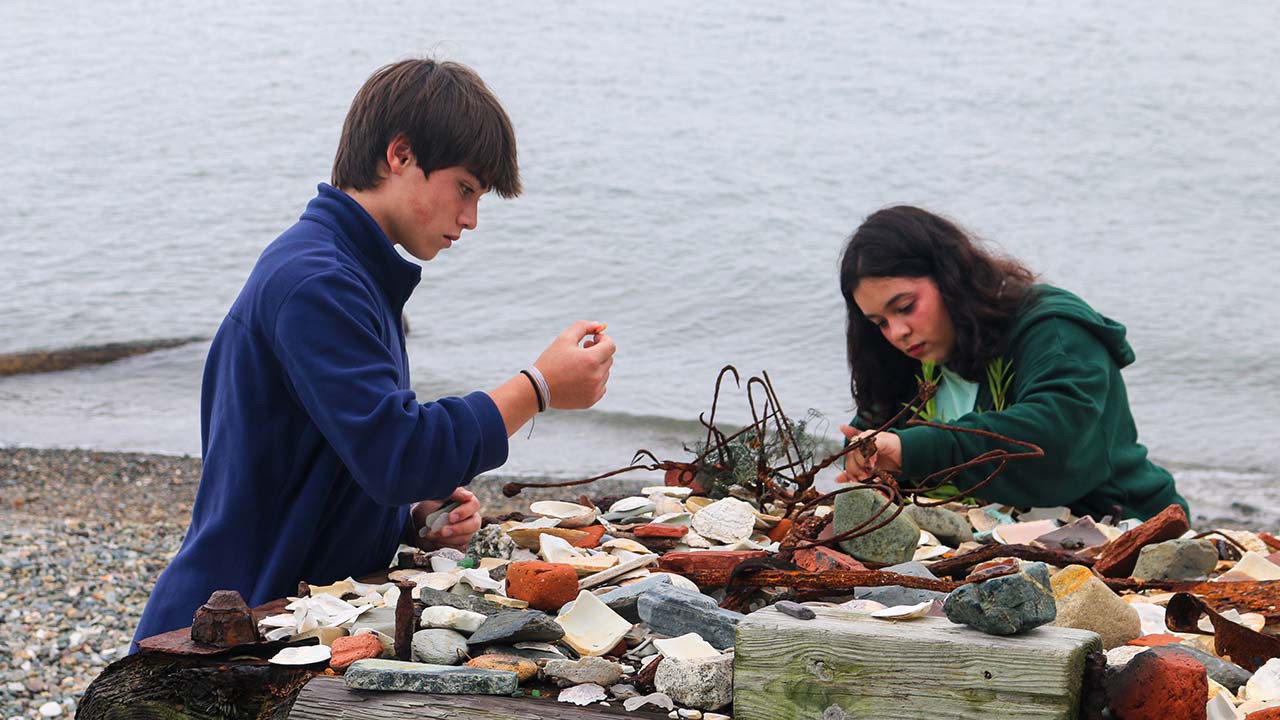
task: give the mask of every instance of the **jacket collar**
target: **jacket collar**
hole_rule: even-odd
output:
[[[421,279],[421,267],[401,257],[383,230],[361,205],[344,192],[326,183],[320,183],[316,197],[309,202],[301,218],[319,222],[334,229],[341,244],[360,264],[381,288],[391,303],[401,309]]]

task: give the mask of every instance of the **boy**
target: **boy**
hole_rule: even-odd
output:
[[[359,91],[346,118],[330,185],[322,184],[298,222],[265,249],[211,344],[202,389],[203,473],[185,543],[156,583],[134,640],[190,625],[196,609],[217,589],[236,589],[251,607],[295,592],[298,581],[325,583],[386,568],[401,541],[424,547],[463,547],[480,522],[480,503],[461,485],[506,461],[509,437],[542,408],[587,409],[603,397],[615,347],[600,324],[580,321],[561,333],[533,364],[493,390],[419,405],[410,386],[401,320],[403,306],[419,280],[421,267],[400,257],[393,245],[426,262],[477,225],[477,200],[490,189],[509,199],[520,192],[514,133],[505,111],[474,71],[455,63],[411,59],[379,69]],[[418,536],[425,517],[448,499],[462,503],[439,532]]]

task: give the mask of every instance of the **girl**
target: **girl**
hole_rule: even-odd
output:
[[[1186,507],[1169,473],[1148,460],[1146,448],[1139,443],[1120,370],[1135,360],[1123,326],[1103,316],[1073,294],[1051,286],[1034,284],[1034,273],[1015,261],[991,255],[952,222],[918,208],[900,205],[873,213],[852,235],[841,259],[840,285],[847,308],[847,348],[852,392],[858,411],[853,427],[841,427],[848,438],[886,422],[917,394],[917,376],[934,371],[941,375],[932,420],[956,426],[982,429],[1041,446],[1045,457],[1015,461],[978,493],[988,501],[1021,507],[1066,505],[1077,515],[1149,518],[1174,502]],[[981,436],[922,426],[910,427],[903,420],[892,431],[875,435],[876,451],[870,458],[851,452],[840,481],[861,480],[880,468],[898,471],[904,485],[1003,445]],[[986,464],[963,472],[953,480],[962,491],[983,479],[995,466]]]

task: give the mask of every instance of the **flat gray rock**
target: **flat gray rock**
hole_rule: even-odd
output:
[[[501,612],[488,618],[469,639],[470,645],[478,645],[494,643],[509,644],[528,641],[541,642],[553,642],[563,637],[564,629],[548,615],[540,611],[532,610],[513,610]]]
[[[904,605],[913,605],[932,600],[944,601],[947,593],[895,586],[861,587],[855,588],[854,597],[858,599],[866,599],[881,603],[889,607]],[[918,578],[938,579],[923,563],[913,561],[884,568],[884,571]]]
[[[479,613],[489,616],[495,615],[503,611],[502,607],[471,595],[459,595],[422,586],[419,590],[419,598],[426,607],[439,606],[447,606]]]
[[[545,676],[562,688],[587,683],[591,683],[605,687],[615,684],[620,680],[623,674],[622,668],[619,664],[600,657],[584,657],[577,661],[565,660],[548,660],[542,669]]]
[[[637,603],[638,613],[642,622],[646,623],[654,633],[671,637],[676,637],[692,632],[700,636],[714,647],[722,650],[735,644],[736,626],[743,614],[720,608],[714,599],[702,594],[680,589],[670,585],[659,584],[641,595]]]
[[[840,541],[841,550],[861,561],[885,564],[903,563],[911,560],[921,538],[919,527],[904,513],[900,513],[885,526],[864,535]],[[841,493],[835,499],[832,527],[836,535],[844,534],[870,521],[867,527],[878,525],[895,512],[888,499],[873,488]]]
[[[365,659],[353,663],[347,670],[344,677],[347,686],[353,689],[448,694],[512,695],[518,688],[518,674],[511,671],[435,665],[376,659]]]
[[[652,576],[641,581],[623,586],[598,596],[609,608],[634,624],[641,621],[639,615],[637,604],[640,596],[649,590],[660,584],[671,585],[669,576],[662,574]]]

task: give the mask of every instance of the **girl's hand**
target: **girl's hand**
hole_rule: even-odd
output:
[[[418,546],[425,550],[432,550],[448,547],[465,550],[471,536],[481,527],[481,504],[474,494],[465,488],[457,488],[446,501],[424,501],[414,504],[411,513]],[[428,532],[424,535],[418,534],[427,516],[451,501],[462,503],[450,512],[447,523],[437,532]]]
[[[897,470],[901,468],[901,439],[893,432],[880,432],[874,436],[875,452],[869,457],[864,457],[861,451],[854,450],[845,455],[845,471],[839,474],[834,480],[840,484],[870,478],[877,469]],[[851,442],[873,433],[871,430],[861,431],[843,424],[839,429]]]

